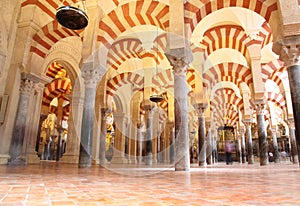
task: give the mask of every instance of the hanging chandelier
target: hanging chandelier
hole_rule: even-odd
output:
[[[88,17],[86,13],[85,2],[86,1],[81,1],[82,5],[82,9],[80,9],[81,5],[79,4],[78,3],[77,7],[69,5],[66,6],[66,5],[59,7],[56,11],[56,20],[63,26],[69,29],[73,30],[77,30],[84,29],[88,24]]]

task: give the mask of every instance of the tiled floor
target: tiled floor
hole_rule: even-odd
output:
[[[90,168],[79,168],[75,165],[71,165],[51,163],[44,163],[40,165],[32,165],[24,167],[14,167],[0,166],[0,205],[85,205],[89,206],[96,205],[141,205],[145,206],[166,205],[255,205],[300,205],[300,167],[289,163],[273,164],[266,166],[240,164],[226,165],[221,163],[217,165],[200,168],[196,165],[192,165],[190,172],[176,172],[171,168],[160,166],[149,168],[143,165],[137,167],[131,166],[110,165],[105,168],[94,166]]]

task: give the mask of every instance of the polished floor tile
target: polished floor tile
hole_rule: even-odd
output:
[[[286,162],[261,166],[257,163],[253,165],[242,164],[236,163],[232,165],[227,165],[220,163],[212,166],[200,167],[192,164],[189,172],[178,172],[168,165],[157,165],[150,167],[143,165],[107,165],[106,167],[94,166],[90,168],[79,168],[75,165],[55,163],[51,162],[21,167],[0,166],[0,205],[26,206],[35,205],[44,206],[48,205],[55,206],[66,206],[70,205],[87,206],[111,205],[118,206],[153,206],[176,205],[184,206],[197,205],[240,205],[244,206],[261,205],[300,205],[300,166]]]

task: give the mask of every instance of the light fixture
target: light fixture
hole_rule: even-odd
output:
[[[162,101],[163,99],[164,101],[164,98],[162,94],[153,94],[151,95],[150,96],[150,101],[157,103]],[[156,51],[157,49],[156,54],[156,62],[158,58],[158,47],[157,45],[156,47]],[[156,76],[158,72],[157,63],[155,64],[156,68],[156,74],[155,74]],[[158,27],[157,29],[157,33],[156,38],[158,37]],[[158,43],[156,44],[158,45]],[[157,43],[157,40],[156,41]]]
[[[65,5],[58,8],[56,12],[56,18],[59,23],[63,26],[69,29],[73,30],[77,30],[84,29],[88,24],[88,17],[86,13],[85,2],[84,0],[82,2],[81,0],[82,6],[84,8],[80,9],[80,4],[77,5],[77,7],[69,5]]]

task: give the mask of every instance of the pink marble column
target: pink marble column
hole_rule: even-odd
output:
[[[269,163],[268,160],[268,147],[266,139],[267,135],[266,130],[264,117],[265,105],[264,103],[258,103],[260,104],[256,104],[256,109],[257,123],[258,133],[259,147],[260,161],[260,165],[266,165]]]
[[[106,123],[107,117],[110,113],[110,110],[106,108],[101,108],[101,125],[100,142],[100,151],[99,153],[100,165],[103,165],[107,163],[106,156],[106,152],[105,154],[106,148],[106,141],[107,129],[107,125]]]
[[[299,159],[297,158],[299,158],[297,149],[297,145],[295,137],[295,126],[294,121],[293,119],[289,119],[288,121],[289,131],[291,146],[291,155],[293,164],[297,164],[299,163]]]
[[[244,120],[244,122],[246,129],[247,146],[247,152],[248,164],[254,164],[253,146],[252,141],[252,134],[251,130],[252,120]]]
[[[243,129],[239,129],[239,131],[241,138],[241,155],[242,163],[246,163],[246,151],[245,136],[245,130]]]
[[[205,127],[205,110],[207,107],[207,105],[205,104],[200,103],[200,104],[195,105],[198,115],[198,152],[197,150],[198,162],[199,166],[205,166],[206,164],[206,146]]]

